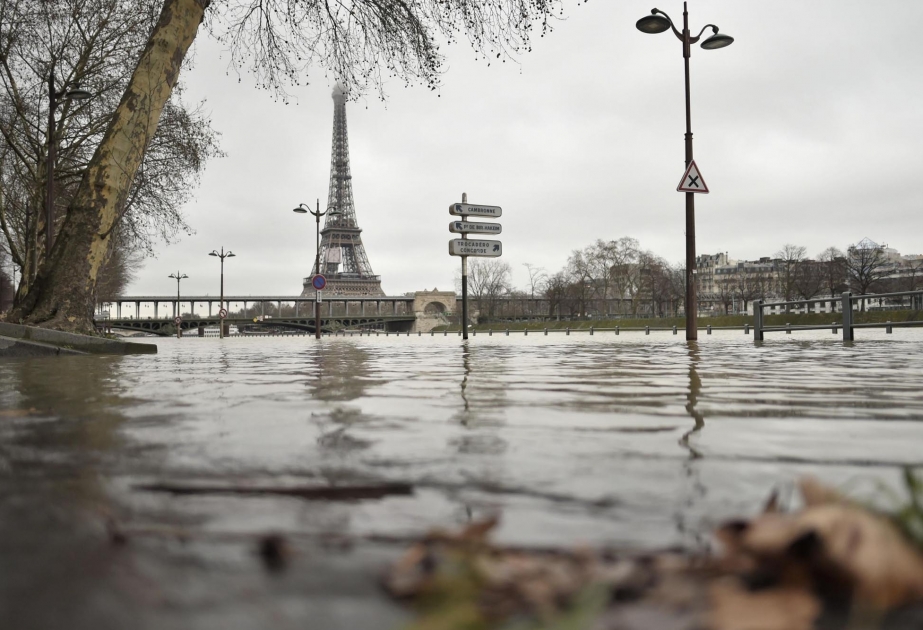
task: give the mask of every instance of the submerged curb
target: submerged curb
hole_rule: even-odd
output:
[[[76,334],[29,326],[0,322],[0,356],[47,356],[61,354],[99,354],[108,355],[157,354],[157,345],[122,341]]]

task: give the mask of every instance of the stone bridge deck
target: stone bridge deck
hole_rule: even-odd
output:
[[[421,291],[402,296],[361,297],[357,296],[322,296],[320,313],[322,321],[321,328],[328,331],[349,328],[370,328],[397,332],[427,330],[448,322],[448,317],[454,315],[456,300],[455,292]],[[175,332],[173,318],[178,312],[183,316],[182,330],[192,330],[219,325],[218,311],[221,304],[220,296],[126,296],[110,301],[107,313],[98,315],[97,324],[105,327],[142,331],[163,335]],[[314,332],[314,297],[288,296],[239,296],[229,295],[224,297],[224,304],[232,314],[224,322],[238,326],[284,327]],[[254,321],[254,314],[264,321]]]
[[[403,315],[387,316],[363,316],[349,315],[323,316],[321,320],[321,330],[326,332],[350,328],[378,329],[399,332],[403,332],[411,330],[416,319],[413,313]],[[97,320],[97,325],[114,329],[141,331],[159,335],[171,335],[175,333],[175,326],[172,319],[147,319],[118,318]],[[228,318],[224,320],[227,325],[270,328],[270,327],[294,329],[315,332],[315,321],[313,317],[272,317],[266,319]],[[195,331],[209,327],[217,328],[219,324],[219,317],[185,317],[180,326],[183,331]]]

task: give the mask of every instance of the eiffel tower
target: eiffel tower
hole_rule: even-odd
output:
[[[351,182],[349,159],[346,108],[346,96],[338,84],[332,94],[334,105],[334,118],[330,180],[327,207],[329,211],[325,218],[320,247],[320,272],[327,278],[327,286],[322,293],[333,296],[385,296],[380,284],[380,276],[374,275],[360,237],[362,231],[357,222]],[[315,292],[310,277],[304,279],[302,296],[314,296]],[[312,275],[318,272],[315,265]]]

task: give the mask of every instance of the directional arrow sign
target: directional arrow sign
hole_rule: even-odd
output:
[[[693,159],[690,163],[684,174],[682,179],[677,187],[677,191],[685,192],[709,194],[709,191]]]
[[[502,228],[501,224],[460,221],[454,221],[449,224],[450,233],[474,233],[492,235],[496,235],[502,233]]]
[[[462,239],[454,239],[449,242],[449,255],[459,256],[498,257],[502,255],[502,242],[494,240]]]
[[[449,206],[449,210],[450,214],[456,216],[468,215],[498,218],[503,215],[501,207],[495,206],[478,205],[463,203],[456,203]]]

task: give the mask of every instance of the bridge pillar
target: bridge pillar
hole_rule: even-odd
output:
[[[299,308],[300,302],[301,301],[297,300],[294,303],[294,313],[296,318],[299,317]]]
[[[208,317],[211,318],[212,316],[212,306],[213,304],[211,300],[209,300],[208,303]]]
[[[282,306],[282,302],[278,300],[277,305],[278,310],[277,312],[277,316],[280,317],[282,316],[282,312],[281,310]]]
[[[140,302],[136,300],[135,305],[135,317],[136,319],[140,319]]]
[[[154,319],[158,319],[158,306],[159,304],[156,300],[154,303]]]
[[[117,314],[117,318],[120,319],[122,318],[121,312],[121,308],[122,304],[120,301],[116,303]]]

